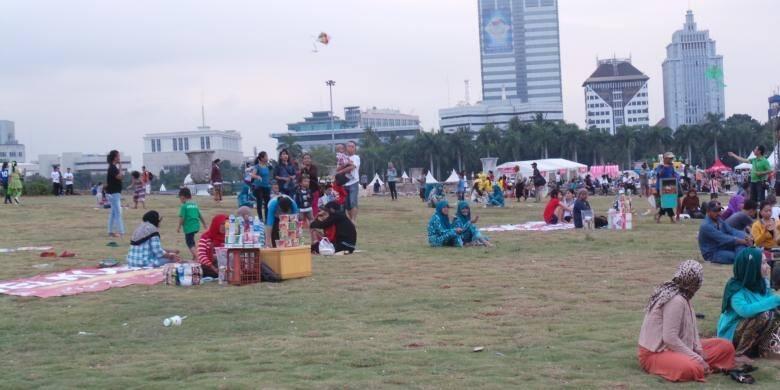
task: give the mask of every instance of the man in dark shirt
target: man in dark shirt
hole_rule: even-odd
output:
[[[572,213],[573,215],[574,224],[575,228],[583,228],[583,223],[582,212],[591,210],[591,206],[587,200],[588,196],[588,190],[583,189],[578,192],[578,197],[574,204]]]
[[[749,232],[750,229],[757,215],[757,203],[751,199],[747,199],[744,203],[742,210],[731,215],[725,222],[729,225],[737,230]]]

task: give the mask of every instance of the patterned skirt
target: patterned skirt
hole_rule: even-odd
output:
[[[146,191],[145,186],[141,185],[134,187],[133,200],[136,201],[145,201],[145,197]]]
[[[742,320],[736,329],[733,340],[737,356],[744,355],[751,357],[770,358],[780,358],[780,310],[777,309],[764,312],[752,318]]]

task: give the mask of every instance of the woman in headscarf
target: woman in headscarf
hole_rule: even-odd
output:
[[[720,217],[724,220],[728,219],[730,216],[742,210],[744,205],[745,197],[741,195],[737,194],[730,198],[727,209],[722,212]]]
[[[156,211],[152,210],[144,214],[142,218],[142,223],[134,232],[130,244],[131,245],[126,259],[130,267],[159,267],[171,262],[177,262],[181,260],[178,254],[179,250],[166,250],[162,248],[160,237],[159,228],[162,218]]]
[[[228,218],[226,215],[220,214],[215,216],[212,220],[208,230],[202,234],[198,242],[197,249],[197,258],[202,268],[202,275],[206,277],[218,277],[218,264],[215,257],[215,252],[216,248],[224,247],[225,237],[225,223]]]
[[[310,229],[323,229],[327,238],[333,245],[336,252],[346,252],[351,253],[355,250],[357,235],[354,223],[349,219],[339,203],[333,201],[320,208],[317,218],[310,225]],[[319,241],[322,237],[320,236],[312,245],[312,249],[315,253],[319,253],[318,248]]]
[[[494,246],[489,241],[487,237],[482,236],[475,224],[476,224],[479,218],[478,216],[473,218],[471,216],[470,208],[468,202],[464,201],[459,201],[457,207],[457,213],[452,223],[452,227],[462,229],[461,236],[464,246]]]
[[[442,200],[436,204],[435,212],[429,221],[427,231],[429,244],[433,247],[451,246],[458,247],[463,247],[463,241],[461,235],[464,229],[452,227],[449,217],[449,206],[447,202]]]
[[[733,341],[737,356],[754,357],[780,357],[780,295],[775,294],[768,286],[769,265],[764,262],[762,258],[763,252],[757,248],[751,247],[743,250],[737,255],[733,268],[733,276],[726,284],[723,295],[722,310],[717,330],[718,337]]]
[[[734,347],[726,339],[700,339],[694,310],[690,301],[703,282],[702,265],[693,260],[687,260],[680,264],[672,280],[657,286],[649,300],[645,310],[645,315],[639,338],[638,358],[641,366],[646,372],[674,382],[696,381],[704,382],[706,374],[713,371],[727,370],[734,367]]]
[[[495,183],[497,184],[493,184],[493,191],[489,198],[489,205],[495,207],[504,207],[505,202],[504,197],[503,191],[499,183]]]
[[[23,175],[17,166],[17,162],[12,160],[11,166],[11,170],[9,179],[8,190],[9,194],[16,204],[20,204],[20,197],[23,191],[23,183],[22,179]]]

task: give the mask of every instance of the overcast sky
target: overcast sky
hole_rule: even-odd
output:
[[[426,130],[438,126],[437,110],[464,98],[463,80],[470,79],[472,102],[481,96],[476,0],[289,0],[285,1],[117,0],[5,0],[0,3],[0,118],[16,121],[17,138],[27,145],[28,156],[71,151],[104,152],[115,147],[132,156],[136,167],[140,166],[143,133],[194,129],[200,122],[200,100],[203,93],[209,126],[242,131],[245,155],[255,146],[272,151],[276,143],[267,134],[286,130],[286,123],[297,121],[313,110],[328,109],[326,79],[335,79],[334,102],[338,114],[345,105],[388,107],[419,114]],[[663,117],[661,64],[673,32],[682,27],[689,0],[559,0],[565,120],[583,125],[584,117],[582,82],[595,70],[595,57],[632,56],[635,66],[650,77],[651,123]],[[767,98],[780,82],[780,52],[773,37],[780,0],[690,0],[700,29],[709,29],[724,60],[727,114],[746,113],[766,122]],[[332,35],[331,45],[312,53],[313,38],[322,30]]]

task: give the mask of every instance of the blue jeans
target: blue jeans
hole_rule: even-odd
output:
[[[715,252],[710,260],[712,263],[723,264],[733,264],[735,260],[737,254],[747,247],[741,245],[737,245],[732,249],[725,249],[719,250]]]
[[[125,234],[124,224],[122,220],[121,199],[121,193],[116,193],[112,194],[105,194],[109,202],[111,207],[110,212],[108,223],[108,230],[109,234],[114,233]]]

